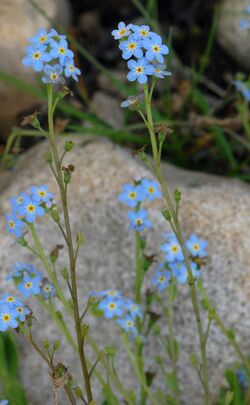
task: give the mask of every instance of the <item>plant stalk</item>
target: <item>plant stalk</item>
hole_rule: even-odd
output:
[[[84,337],[81,331],[81,322],[79,310],[76,274],[76,266],[73,242],[70,223],[66,188],[64,182],[59,158],[56,143],[53,119],[53,89],[52,85],[47,85],[48,93],[48,123],[49,133],[48,137],[52,152],[58,184],[62,203],[65,226],[67,241],[68,239],[68,250],[70,266],[71,284],[71,289],[73,305],[75,326],[77,339],[78,348],[81,366],[88,402],[92,402],[93,398],[89,375],[87,363],[84,350]]]

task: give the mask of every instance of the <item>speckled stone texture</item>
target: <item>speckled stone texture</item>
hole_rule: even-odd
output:
[[[240,20],[245,17],[247,20],[249,16],[244,15],[244,10],[249,4],[249,0],[224,0],[220,2],[219,8],[220,7],[218,19],[217,24],[217,40],[221,46],[231,58],[235,60],[240,66],[248,71],[250,68],[250,47],[249,34],[248,30],[243,30],[240,26]]]
[[[118,204],[117,197],[123,184],[139,176],[150,177],[149,172],[141,163],[132,158],[129,152],[105,140],[84,137],[76,140],[77,145],[72,152],[68,163],[73,163],[76,167],[69,190],[72,229],[75,236],[79,229],[85,233],[86,242],[80,252],[78,264],[78,281],[79,293],[82,309],[86,301],[88,292],[94,289],[118,288],[131,297],[134,277],[133,248],[133,234],[127,229],[126,208]],[[249,186],[237,181],[182,170],[163,163],[163,171],[172,188],[179,187],[182,191],[181,217],[184,231],[188,234],[195,232],[203,238],[209,240],[209,258],[203,277],[209,293],[228,327],[234,327],[238,332],[238,338],[244,350],[249,352],[250,306],[250,265],[249,252],[250,218],[249,214],[250,200]],[[48,145],[44,142],[21,156],[13,172],[0,175],[0,184],[2,191],[0,199],[0,227],[2,231],[0,237],[0,293],[12,287],[5,282],[5,277],[15,260],[31,261],[37,264],[30,254],[18,245],[13,245],[13,238],[4,231],[3,213],[7,210],[9,198],[31,186],[45,183],[57,194],[54,181],[43,161],[43,155]],[[187,286],[182,286],[176,305],[176,335],[181,344],[180,364],[179,371],[181,381],[184,405],[202,405],[201,388],[196,374],[189,364],[189,354],[198,350],[196,331]],[[22,379],[28,393],[30,404],[39,405],[51,403],[50,381],[45,367],[20,336],[19,341],[23,354],[21,358]],[[227,344],[225,339],[216,328],[212,327],[208,347],[209,364],[212,395],[216,397],[219,387],[224,382],[223,373],[226,367],[235,360],[234,354]],[[162,206],[162,202],[151,204],[150,216],[155,228],[148,233],[149,241],[148,254],[156,253],[160,261],[160,253],[159,246],[162,240],[162,233],[169,229],[158,211]],[[119,340],[114,322],[88,317],[91,324],[91,334],[95,336],[101,348]],[[37,320],[34,325],[35,333],[39,340],[46,337],[55,338],[57,334],[55,326],[34,300],[30,302]],[[57,243],[63,243],[52,221],[41,218],[38,227],[43,242],[48,253]],[[127,387],[134,386],[135,377],[129,366],[125,352],[122,348],[117,358],[117,366]],[[154,364],[154,356],[164,351],[154,338],[146,347],[148,355],[147,365],[151,371],[157,372],[161,382],[161,373]],[[58,358],[70,366],[70,372],[80,375],[74,355],[62,339],[62,349]],[[68,262],[64,248],[59,260],[59,269]],[[101,389],[95,382],[95,390],[97,398],[101,398]],[[167,331],[163,321],[163,331]]]
[[[36,85],[37,81],[37,75],[29,68],[22,66],[22,60],[25,55],[25,49],[28,44],[28,38],[34,35],[40,27],[50,28],[50,24],[34,7],[28,0],[0,0],[0,36],[1,40],[0,47],[0,70],[12,75],[18,79]],[[17,114],[25,114],[33,105],[42,102],[28,93],[20,90],[10,83],[3,80],[0,81],[0,98],[1,102],[0,117],[0,138],[6,138],[9,134],[13,125],[16,125]],[[41,0],[36,2],[41,8],[45,10],[48,16],[66,28],[70,20],[70,12],[68,0]]]

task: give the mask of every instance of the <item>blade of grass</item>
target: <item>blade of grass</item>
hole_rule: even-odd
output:
[[[198,73],[199,75],[203,75],[209,63],[211,54],[213,47],[215,39],[217,24],[218,17],[219,13],[219,9],[218,5],[215,5],[213,15],[211,27],[208,37],[207,42],[204,53],[201,58],[201,62],[200,67]]]
[[[8,83],[18,89],[26,92],[42,100],[46,100],[46,93],[39,88],[16,77],[15,76],[3,71],[0,71],[0,79]],[[58,109],[64,112],[72,118],[77,118],[89,122],[93,124],[99,124],[108,125],[104,122],[97,118],[94,114],[76,109],[76,108],[65,101],[60,101],[62,102],[58,105]]]
[[[138,146],[143,146],[147,143],[148,139],[146,135],[137,135],[130,132],[128,132],[124,130],[117,130],[110,128],[106,128],[95,126],[89,128],[85,128],[80,126],[74,125],[70,125],[69,124],[68,129],[76,133],[88,134],[92,134],[98,136],[104,137],[104,136],[109,138],[114,141],[119,142],[123,142],[127,143],[130,142],[137,145]]]
[[[230,168],[234,171],[237,167],[237,162],[233,154],[230,142],[229,143],[227,139],[222,128],[217,125],[213,125],[209,127],[214,137],[217,148],[220,153],[221,157],[228,162]],[[191,95],[194,105],[199,108],[200,111],[205,115],[211,115],[212,110],[201,92],[197,87]]]
[[[149,15],[153,15],[153,17],[157,22],[158,20],[159,15],[158,12],[158,0],[147,0],[147,4],[146,7],[149,14]]]
[[[154,18],[152,18],[149,12],[140,1],[141,0],[132,0],[132,2],[138,10],[139,10],[146,20],[148,24],[150,24],[153,29],[158,32],[160,32],[160,28],[158,23],[156,22]]]

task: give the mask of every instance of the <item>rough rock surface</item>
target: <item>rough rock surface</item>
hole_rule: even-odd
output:
[[[244,18],[244,10],[249,4],[249,0],[223,0],[220,4],[220,9],[218,21],[217,26],[217,40],[222,47],[227,53],[231,57],[244,69],[249,70],[250,68],[250,47],[249,34],[248,30],[245,30],[240,27],[240,22],[241,18]],[[246,18],[249,19],[248,15]]]
[[[41,27],[49,28],[50,25],[43,16],[37,12],[28,0],[1,0],[0,9],[0,35],[1,39],[0,48],[0,70],[15,76],[18,80],[23,80],[30,83],[36,83],[37,77],[31,69],[25,68],[22,64],[28,37],[32,36]],[[17,115],[26,111],[37,101],[30,95],[18,89],[2,79],[0,82],[0,101],[1,105],[0,116],[0,137],[6,137],[14,124],[16,119]],[[48,16],[64,26],[69,25],[70,14],[69,9],[68,0],[43,0],[38,2],[39,6],[45,10]]]
[[[109,124],[114,128],[117,129],[121,128],[124,124],[123,112],[122,111],[118,99],[112,96],[108,95],[101,91],[98,91],[94,93],[91,103],[91,108],[95,115],[102,120]]]
[[[133,273],[133,234],[127,230],[126,209],[117,202],[117,197],[124,183],[138,176],[150,176],[148,170],[125,150],[113,145],[110,141],[82,138],[71,154],[70,161],[76,166],[69,192],[72,226],[74,234],[79,230],[84,231],[86,242],[80,252],[78,266],[78,285],[83,308],[88,292],[94,289],[117,288],[132,298]],[[167,164],[163,164],[164,173],[172,188],[179,187],[182,191],[183,200],[181,210],[183,228],[187,234],[195,232],[209,241],[209,258],[204,275],[204,281],[213,300],[228,327],[234,327],[238,332],[238,338],[244,350],[249,353],[250,303],[249,248],[250,226],[249,208],[250,204],[250,191],[248,186],[240,182],[182,170]],[[15,260],[38,262],[19,245],[13,245],[13,238],[4,232],[3,213],[7,210],[9,198],[26,189],[32,184],[37,185],[45,183],[54,191],[54,183],[43,161],[43,154],[47,147],[45,142],[28,152],[19,159],[14,171],[0,176],[0,185],[2,192],[0,198],[0,261],[1,265],[0,278],[0,293],[12,287],[5,282],[5,277]],[[181,345],[180,367],[179,372],[182,384],[184,405],[202,405],[201,388],[195,372],[189,364],[189,354],[198,351],[196,333],[196,329],[190,309],[187,286],[182,287],[177,301],[175,330]],[[51,388],[49,378],[45,367],[20,336],[20,342],[24,354],[21,358],[22,379],[29,396],[30,404],[39,405],[50,403]],[[208,347],[209,365],[213,398],[217,395],[219,387],[224,381],[223,377],[224,369],[236,359],[225,339],[216,328],[212,327]],[[162,202],[151,205],[150,216],[154,224],[154,229],[149,232],[149,254],[156,252],[159,259],[159,245],[162,239],[162,233],[166,231],[166,225],[159,212]],[[116,328],[111,321],[90,318],[92,335],[96,336],[101,348],[117,341]],[[38,339],[57,336],[56,328],[34,301],[29,300],[37,319],[35,328]],[[42,218],[38,227],[42,240],[48,253],[61,240],[51,221]],[[122,349],[118,356],[117,366],[127,387],[133,386],[135,378],[129,367],[125,352]],[[63,340],[63,347],[58,358],[68,364],[72,373],[77,376],[77,364],[72,353]],[[153,359],[156,354],[163,353],[163,349],[155,341],[146,346],[151,358],[148,364],[151,371],[158,371],[153,364]],[[65,250],[59,260],[59,270],[67,262]],[[100,388],[95,391],[100,393]]]

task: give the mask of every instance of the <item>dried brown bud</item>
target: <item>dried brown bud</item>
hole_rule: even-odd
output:
[[[24,126],[31,125],[32,125],[34,121],[37,117],[38,114],[39,116],[39,112],[35,111],[33,114],[29,114],[29,115],[23,117],[21,122],[20,125],[24,127]]]
[[[164,124],[160,123],[162,124],[156,124],[154,127],[154,132],[158,134],[162,133],[163,134],[166,136],[168,136],[172,134],[173,132],[174,131],[167,126],[169,125]]]
[[[138,155],[143,155],[145,150],[147,146],[147,144],[145,144],[145,145],[138,149],[133,151],[131,151],[131,155],[133,158],[137,156]]]

